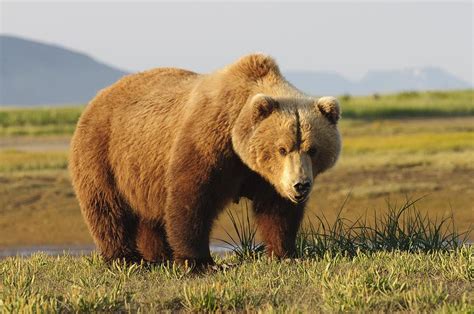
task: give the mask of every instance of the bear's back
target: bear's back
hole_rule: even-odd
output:
[[[110,106],[117,107],[121,105],[130,105],[131,102],[135,103],[155,97],[161,98],[163,94],[173,94],[175,97],[188,91],[190,87],[200,75],[190,71],[174,68],[158,68],[125,76],[114,84],[100,92],[96,98],[91,102],[93,103],[104,94],[107,98],[106,102]]]

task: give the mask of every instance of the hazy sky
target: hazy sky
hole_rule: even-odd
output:
[[[177,66],[199,71],[209,71],[230,62],[242,54],[257,51],[265,52],[276,57],[282,69],[333,71],[352,79],[360,79],[368,70],[393,69],[416,66],[438,66],[467,81],[473,82],[473,5],[471,1],[435,3],[425,2],[412,3],[404,2],[351,2],[279,3],[266,1],[259,3],[198,3],[102,2],[1,2],[1,32],[57,44],[87,53],[99,60],[127,70],[134,71],[159,66]]]

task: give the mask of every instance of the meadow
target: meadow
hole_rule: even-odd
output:
[[[28,258],[8,258],[0,261],[0,310],[13,311],[136,311],[177,310],[210,311],[217,310],[312,311],[417,311],[474,312],[474,253],[472,245],[459,245],[464,240],[473,241],[474,233],[465,233],[474,226],[474,90],[448,92],[410,92],[392,95],[375,95],[364,97],[341,96],[343,118],[340,124],[343,140],[342,158],[334,168],[317,178],[309,203],[304,228],[299,237],[299,259],[279,262],[259,255],[258,236],[249,229],[247,233],[253,235],[253,249],[225,256],[215,256],[219,264],[232,266],[203,276],[196,276],[181,268],[171,265],[105,265],[96,254],[79,258],[70,256],[54,257],[38,254]],[[83,107],[46,108],[0,108],[0,249],[40,245],[86,245],[92,242],[79,210],[67,171],[68,143]],[[238,229],[231,215],[223,212],[213,232],[213,243],[217,244],[238,239]],[[236,215],[244,213],[249,203],[244,201],[227,209]],[[411,204],[401,215],[397,214],[406,203]]]
[[[66,255],[54,257],[38,252],[28,258],[10,257],[0,261],[0,312],[150,312],[173,311],[208,312],[236,311],[283,312],[350,312],[354,311],[469,312],[474,311],[474,246],[466,244],[466,235],[457,233],[452,220],[432,220],[415,209],[415,201],[408,201],[399,208],[391,208],[370,227],[364,222],[347,224],[346,220],[339,217],[332,223],[324,219],[303,228],[297,237],[295,258],[279,260],[263,255],[264,249],[255,239],[256,231],[248,212],[237,214],[227,211],[236,235],[225,242],[232,247],[232,252],[213,255],[217,265],[200,271],[170,262],[130,264],[118,260],[106,265],[97,253],[77,257]]]
[[[232,256],[217,258],[218,263],[232,265],[224,270],[211,272],[199,276],[191,274],[185,269],[169,265],[125,265],[119,262],[106,266],[96,254],[80,258],[68,256],[50,257],[43,254],[37,254],[27,259],[10,258],[0,261],[0,310],[7,312],[142,312],[175,311],[210,312],[219,311],[304,312],[376,311],[389,312],[453,312],[468,313],[474,311],[473,262],[474,251],[472,246],[444,253],[428,253],[381,252],[370,254],[360,253],[353,257],[327,254],[320,258],[303,258],[292,260],[277,261],[264,257],[237,262]]]

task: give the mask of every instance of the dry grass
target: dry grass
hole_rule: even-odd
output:
[[[447,133],[419,133],[409,136],[403,134],[399,135],[383,136],[376,134],[369,136],[356,136],[358,137],[349,136],[344,139],[344,146],[343,153],[352,154],[358,154],[370,152],[375,152],[379,154],[389,154],[393,152],[404,152],[411,153],[415,152],[422,153],[433,153],[441,151],[464,151],[474,149],[474,132],[451,132]]]
[[[33,170],[60,169],[66,169],[68,163],[67,159],[69,154],[65,151],[32,152],[21,151],[17,150],[2,150],[0,153],[0,159],[2,162],[0,165],[0,172],[13,172]]]

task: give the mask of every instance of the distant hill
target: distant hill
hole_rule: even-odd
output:
[[[401,70],[369,71],[360,81],[350,81],[335,73],[296,71],[288,71],[285,73],[288,80],[302,90],[310,94],[317,95],[326,95],[330,94],[337,95],[345,94],[360,95],[364,95],[376,93],[392,93],[404,91],[443,90],[465,89],[472,88],[468,83],[439,68],[433,67],[423,67],[421,68],[409,68]]]
[[[82,104],[87,102],[102,88],[112,83],[127,73],[103,64],[84,54],[75,52],[61,47],[15,37],[1,35],[0,40],[0,104],[5,105],[70,104]]]
[[[102,88],[109,85],[127,73],[123,71],[104,64],[84,54],[54,45],[47,44],[11,36],[0,35],[0,105],[29,105],[82,104],[86,103]],[[350,81],[336,73],[308,71],[285,71],[288,80],[301,90],[314,95],[336,95],[347,94],[360,95],[376,93],[385,93],[412,90],[443,90],[472,88],[472,86],[441,69],[432,67],[387,71],[369,71],[361,81]]]

